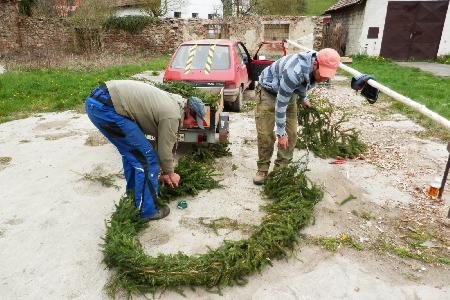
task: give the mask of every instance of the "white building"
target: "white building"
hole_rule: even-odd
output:
[[[189,18],[195,17],[203,19],[208,19],[208,15],[219,14],[217,15],[222,15],[222,2],[219,0],[181,0],[179,1],[172,1],[173,4],[168,6],[169,10],[165,16],[170,18],[177,17],[188,19]],[[174,14],[177,13],[177,16]]]
[[[343,54],[347,55],[363,53],[373,56],[381,56],[399,60],[413,59],[420,60],[432,59],[439,55],[450,54],[450,15],[448,11],[449,1],[424,0],[420,1],[399,0],[395,1],[383,0],[340,0],[325,12],[331,16],[328,32],[329,40],[335,40],[330,42],[329,46],[333,46]]]

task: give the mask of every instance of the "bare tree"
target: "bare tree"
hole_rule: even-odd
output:
[[[158,0],[140,0],[139,3],[142,10],[156,17],[160,17],[166,15],[169,11],[173,10],[177,10],[182,9],[180,8],[184,6],[185,2],[186,1],[180,0],[162,0],[164,1]]]
[[[223,5],[223,16],[241,16],[246,15],[257,14],[259,10],[259,6],[260,0],[221,0],[221,1]]]

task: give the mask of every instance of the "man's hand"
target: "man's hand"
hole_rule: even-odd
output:
[[[165,174],[162,174],[161,177],[161,179],[164,185],[171,187],[173,187],[173,184],[171,180],[169,175]]]
[[[173,172],[169,174],[165,174],[161,175],[161,179],[164,184],[172,188],[177,187],[178,187],[180,179],[180,177],[177,173]]]
[[[288,147],[288,143],[289,143],[287,134],[286,136],[278,136],[278,148],[282,150],[286,150]]]
[[[180,177],[177,173],[173,172],[174,173],[169,174],[170,180],[171,180],[173,185],[176,187],[178,187],[180,181]]]
[[[303,109],[306,109],[310,107],[310,105],[309,101],[305,99],[306,100],[301,101],[301,105]]]

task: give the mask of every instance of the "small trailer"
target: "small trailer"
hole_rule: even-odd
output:
[[[228,141],[229,125],[229,114],[223,111],[224,104],[223,95],[223,87],[216,87],[197,87],[210,93],[217,96],[218,99],[216,108],[205,104],[206,111],[204,129],[202,129],[197,126],[193,126],[183,121],[178,133],[178,141],[186,143],[214,143],[220,141]]]

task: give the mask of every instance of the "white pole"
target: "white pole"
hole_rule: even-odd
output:
[[[367,83],[372,86],[376,88],[400,102],[412,108],[447,128],[450,129],[450,122],[449,120],[430,110],[424,105],[416,102],[411,99],[400,94],[381,84],[374,80],[370,79]],[[345,71],[355,76],[361,75],[360,72],[342,63],[338,66]],[[287,42],[298,48],[309,51],[312,50],[288,39]]]

